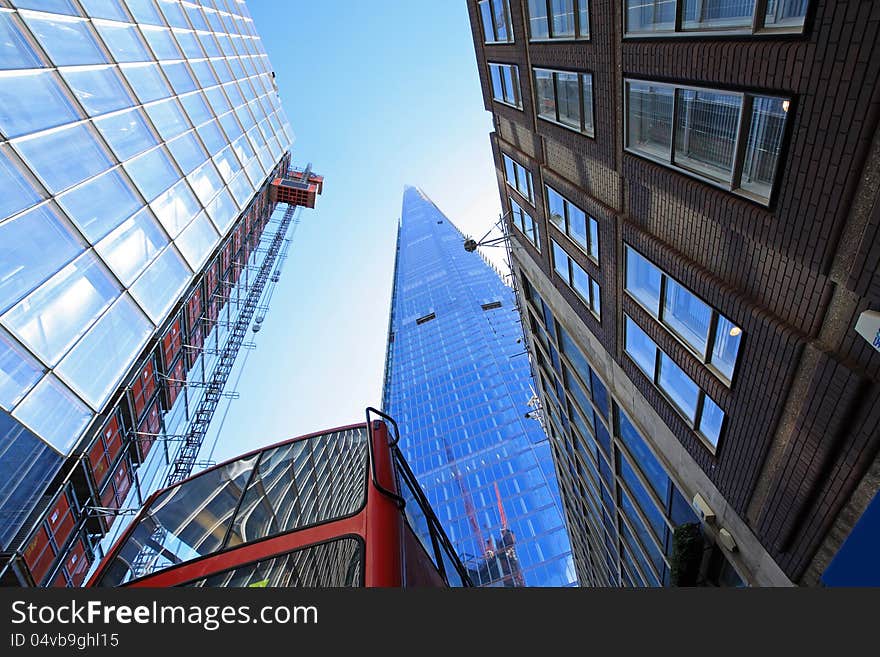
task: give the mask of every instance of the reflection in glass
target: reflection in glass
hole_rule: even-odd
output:
[[[120,161],[125,161],[155,145],[159,142],[150,130],[140,110],[135,109],[94,120],[96,127]]]
[[[201,144],[195,136],[195,132],[191,131],[167,143],[168,148],[184,174],[188,174],[205,161],[208,156]]]
[[[160,147],[127,162],[123,165],[140,191],[149,202],[179,179],[179,174],[163,148]]]
[[[81,401],[62,383],[53,374],[47,374],[37,385],[15,410],[12,414],[24,423],[63,455],[69,454],[93,415],[86,405]]]
[[[701,356],[705,355],[712,312],[708,306],[688,290],[667,276],[665,290],[663,321]]]
[[[199,203],[189,188],[186,182],[182,180],[169,190],[158,197],[151,205],[155,214],[166,230],[172,237],[176,237],[180,232],[200,210]]]
[[[118,169],[114,169],[58,197],[58,201],[86,237],[93,243],[97,242],[126,218],[132,215],[143,203],[127,182]]]
[[[12,215],[39,201],[42,197],[36,190],[34,186],[23,174],[12,158],[13,154],[4,144],[0,149],[0,220]]]
[[[111,167],[112,161],[108,155],[85,124],[77,124],[19,140],[15,145],[22,157],[47,187],[54,192],[59,192]]]
[[[698,430],[710,443],[713,447],[717,447],[718,442],[720,435],[724,418],[724,411],[707,395],[705,395],[701,415],[700,424]]]
[[[191,128],[179,105],[173,98],[160,102],[145,106],[146,111],[163,140],[169,140],[177,136]]]
[[[133,100],[113,66],[62,69],[61,74],[89,115],[93,116],[132,106]]]
[[[168,242],[167,237],[153,218],[149,209],[145,208],[124,222],[96,245],[96,250],[126,286],[130,285],[145,267]]]
[[[742,167],[741,188],[755,194],[764,200],[769,200],[772,189],[783,140],[788,108],[790,104],[788,100],[758,96],[753,96],[749,129],[749,135]]]
[[[173,95],[171,91],[161,74],[157,64],[128,64],[121,67],[122,72],[143,104]]]
[[[36,54],[28,43],[14,19],[12,13],[0,13],[0,70],[5,70],[23,68],[40,68],[42,64]]]
[[[727,379],[732,381],[742,334],[742,330],[722,315],[718,315],[716,330],[710,362]]]
[[[655,316],[659,316],[661,276],[661,271],[632,248],[626,246],[626,290],[648,310]]]
[[[56,15],[49,15],[21,14],[25,21],[53,62],[57,66],[83,65],[103,63],[107,61],[87,21],[71,17]]]
[[[626,81],[627,97],[627,148],[666,160],[670,159],[673,118],[673,90],[668,87],[656,86],[640,82]]]
[[[155,323],[161,322],[176,301],[191,277],[191,272],[185,263],[173,248],[169,247],[152,263],[130,289],[131,293]]]
[[[4,331],[0,330],[0,407],[9,410],[23,397],[40,378],[45,370],[27,351],[18,345]]]
[[[67,350],[88,328],[92,322],[119,295],[120,287],[104,270],[94,254],[87,252],[63,269],[29,296],[11,309],[3,318],[4,323],[42,359],[53,366]]]
[[[737,138],[742,97],[738,95],[699,90],[677,89],[675,164],[729,184],[732,178],[732,168]]]
[[[138,62],[147,61],[151,58],[139,36],[135,26],[118,23],[95,20],[93,24],[117,62]]]
[[[100,409],[116,386],[152,331],[153,326],[127,295],[123,295],[96,323],[61,362],[56,371],[71,384],[93,408]]]
[[[658,383],[660,387],[689,420],[694,421],[696,416],[696,411],[699,389],[690,377],[682,371],[680,367],[671,360],[666,354],[661,352],[661,358],[660,371]]]
[[[655,373],[657,348],[655,343],[646,334],[629,316],[625,316],[625,351],[634,361],[653,383]]]
[[[176,245],[193,270],[199,269],[204,263],[219,238],[218,234],[205,213],[201,212],[182,232],[175,240]]]
[[[5,137],[11,138],[77,120],[79,115],[62,90],[53,73],[49,71],[1,71],[0,76],[0,129]]]

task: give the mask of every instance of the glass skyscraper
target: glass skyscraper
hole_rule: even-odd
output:
[[[0,553],[0,582],[24,584],[79,584],[97,543],[128,498],[139,504],[137,471],[158,439],[187,429],[235,322],[259,275],[272,236],[264,232],[274,208],[268,182],[286,172],[293,133],[281,107],[272,69],[243,0],[14,0],[0,5]],[[162,443],[166,464],[180,442],[177,438]]]
[[[537,420],[527,417],[531,392],[529,362],[522,344],[514,294],[488,263],[463,248],[464,236],[418,188],[406,187],[399,230],[383,396],[384,409],[400,424],[402,450],[476,584],[500,586],[569,586],[577,582],[561,508],[552,457],[545,434]]]

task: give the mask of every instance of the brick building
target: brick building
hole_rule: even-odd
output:
[[[666,584],[688,581],[688,568],[698,582],[758,585],[817,584],[880,486],[880,353],[854,329],[859,320],[869,325],[880,306],[880,140],[878,136],[880,3],[824,0],[508,0],[468,1],[484,103],[495,119],[491,141],[509,230],[520,304],[560,479],[579,577],[583,585]],[[685,526],[700,523],[704,551],[688,561]]]

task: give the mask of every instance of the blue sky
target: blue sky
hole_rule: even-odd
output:
[[[357,0],[321,0],[317,2],[248,0],[248,6],[273,65],[283,104],[296,134],[292,155],[296,164],[312,163],[314,172],[325,175],[324,191],[315,210],[305,210],[263,328],[255,338],[257,349],[249,353],[238,388],[241,398],[232,402],[213,455],[218,461],[266,444],[316,430],[361,421],[366,405],[380,406],[397,222],[405,183],[421,187],[463,232],[481,237],[498,218],[500,207],[489,139],[492,118],[483,105],[466,5],[461,0],[364,2]],[[212,442],[226,404],[222,403],[207,441]],[[493,261],[503,257],[502,249],[488,249]]]

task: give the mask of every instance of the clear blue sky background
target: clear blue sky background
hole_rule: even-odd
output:
[[[500,206],[489,140],[492,116],[484,110],[466,6],[462,0],[298,1],[248,0],[248,6],[273,65],[285,110],[296,134],[292,157],[297,165],[312,162],[314,171],[325,176],[324,190],[315,210],[305,210],[263,329],[255,337],[258,347],[249,354],[238,388],[242,396],[231,404],[213,455],[219,461],[253,448],[311,431],[361,421],[366,405],[380,406],[397,222],[405,183],[421,187],[463,232],[480,237],[498,220]],[[221,405],[205,447],[212,443],[226,404]],[[492,259],[503,263],[502,249],[488,249]]]

